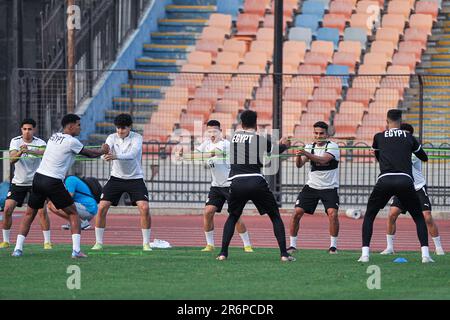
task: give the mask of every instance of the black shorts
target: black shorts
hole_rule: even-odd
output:
[[[432,209],[431,202],[428,195],[427,190],[427,186],[424,186],[424,187],[417,191],[416,192],[417,195],[420,201],[422,209],[422,211],[431,211]],[[402,214],[406,214],[407,212],[406,208],[404,207],[398,198],[398,197],[394,196],[392,202],[391,207],[396,207],[400,209]]]
[[[145,183],[143,179],[132,179],[130,180],[117,178],[112,176],[104,187],[103,192],[101,196],[101,201],[107,201],[111,202],[113,206],[117,206],[121,198],[122,194],[128,193],[134,207],[138,201],[145,201],[149,202],[148,190]]]
[[[242,215],[243,210],[248,201],[252,201],[261,215],[268,214],[279,214],[279,210],[278,205],[273,194],[270,190],[266,180],[262,177],[256,176],[250,177],[240,177],[233,179],[230,189],[230,198],[228,202],[228,209],[229,213],[238,216]]]
[[[18,186],[14,184],[11,184],[10,188],[7,195],[7,200],[13,200],[17,203],[17,207],[22,207],[23,204],[27,195],[32,192],[31,191],[32,187],[30,186]]]
[[[28,203],[29,207],[36,209],[42,209],[44,205],[47,198],[54,204],[57,209],[63,209],[68,207],[74,204],[73,199],[70,194],[67,190],[62,180],[55,178],[50,177],[36,173],[33,180],[32,191]]]
[[[302,208],[306,213],[313,215],[320,199],[323,204],[326,211],[331,208],[335,209],[339,209],[339,198],[337,188],[333,189],[326,189],[320,190],[311,188],[306,184],[301,192],[300,192],[294,207]]]
[[[225,202],[229,200],[230,194],[229,187],[211,187],[209,192],[207,201],[206,202],[206,206],[214,206],[217,208],[216,212],[221,212]]]

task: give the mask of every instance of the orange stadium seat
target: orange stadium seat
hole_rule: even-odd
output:
[[[202,32],[200,36],[200,40],[208,40],[208,41],[217,43],[217,44],[222,46],[225,40],[225,38],[228,32],[222,29],[213,27],[205,27]]]
[[[368,111],[368,108],[364,106],[364,104],[357,102],[347,101],[343,101],[340,105],[339,109],[339,113],[342,114],[351,114],[356,113],[356,114],[369,112]]]
[[[437,21],[438,14],[439,10],[439,8],[438,4],[434,2],[424,1],[417,1],[416,4],[415,9],[415,13],[418,14],[427,14],[432,16],[433,20],[433,21]]]
[[[339,47],[338,52],[349,53],[353,54],[357,63],[361,62],[360,61],[361,54],[362,50],[362,46],[360,42],[358,41],[342,41],[339,43]]]
[[[265,27],[259,29],[256,34],[256,40],[265,41],[269,41],[273,43],[274,39],[274,30],[273,28],[269,28]]]
[[[238,53],[239,56],[241,61],[243,61],[245,54],[248,50],[247,45],[245,41],[241,41],[234,39],[229,39],[224,42],[223,48],[223,52],[233,52]]]
[[[300,88],[286,88],[284,94],[284,100],[291,101],[297,101],[303,103],[301,104],[306,104],[309,100],[313,99],[311,95],[308,91],[308,89]]]
[[[294,88],[300,88],[307,89],[311,96],[313,92],[315,87],[315,82],[314,77],[310,76],[296,76],[292,78],[290,85],[290,86]]]
[[[372,35],[372,33],[375,21],[375,17],[371,14],[367,13],[356,13],[351,16],[350,22],[350,26],[354,28],[361,28],[367,31],[368,36]]]
[[[329,12],[332,14],[340,14],[342,15],[347,19],[345,20],[349,21],[352,14],[353,8],[354,10],[354,4],[351,2],[345,1],[332,1],[330,5]]]
[[[329,41],[325,41],[317,40],[311,43],[311,52],[314,53],[318,53],[325,54],[327,57],[329,62],[333,61],[332,60],[332,57],[334,53],[334,46],[333,42]]]
[[[259,26],[260,16],[253,14],[249,14],[243,13],[239,15],[236,23],[237,31],[236,35],[239,36],[256,36]]]
[[[322,23],[323,27],[331,28],[335,28],[339,30],[339,34],[342,36],[344,32],[345,26],[346,28],[346,23],[348,19],[344,15],[340,14],[336,14],[330,13],[331,14],[326,14],[325,13],[324,18]]]
[[[423,45],[421,42],[417,41],[403,41],[399,43],[399,48],[398,52],[408,53],[412,53],[414,54],[416,58],[416,62],[419,63],[421,62],[422,51],[423,49]]]
[[[405,31],[404,40],[407,41],[417,41],[421,43],[422,45],[422,49],[426,51],[427,44],[428,32],[425,30],[423,30],[415,28],[407,28]]]
[[[354,75],[355,71],[355,67],[357,62],[355,58],[355,54],[354,53],[342,52],[335,52],[333,58],[333,64],[337,65],[341,65],[348,66],[349,68],[349,73]]]
[[[364,57],[364,65],[379,65],[385,68],[386,68],[387,65],[390,59],[390,58],[387,57],[385,53],[375,52],[368,52],[370,53],[366,53]]]
[[[398,14],[403,16],[405,21],[408,21],[411,10],[410,4],[409,1],[399,0],[393,0],[389,2],[387,12],[390,14]]]
[[[304,63],[307,65],[317,65],[321,67],[321,72],[324,73],[328,64],[329,60],[328,56],[326,54],[315,52],[307,52],[305,56]]]
[[[196,44],[195,50],[201,52],[207,52],[211,54],[212,56],[212,58],[216,58],[220,48],[222,47],[222,45],[218,43],[209,41],[210,40],[198,40]]]
[[[209,69],[212,63],[212,57],[211,53],[208,52],[194,51],[189,54],[189,55],[187,59],[188,64],[194,65],[198,65],[204,67],[205,70]]]
[[[244,7],[243,9],[245,13],[251,14],[255,14],[259,16],[264,16],[265,12],[270,8],[270,0],[245,0]]]
[[[250,52],[262,52],[266,54],[267,60],[271,60],[273,54],[273,50],[274,44],[272,41],[267,41],[257,40],[252,42]]]
[[[410,28],[416,28],[427,32],[427,35],[431,35],[432,28],[433,24],[433,18],[431,15],[427,14],[414,14],[410,16],[410,19],[409,24]]]
[[[404,31],[405,25],[406,20],[405,20],[403,15],[399,14],[385,14],[382,19],[382,28],[386,28],[395,29],[398,34],[403,35]]]
[[[416,55],[413,53],[409,53],[399,52],[395,54],[394,55],[392,62],[393,65],[397,65],[408,66],[410,70],[411,73],[415,73],[416,61]]]
[[[231,30],[232,24],[232,16],[230,15],[224,14],[214,13],[210,15],[208,23],[208,26],[217,28],[222,29],[226,31],[228,31],[227,35],[231,34],[228,32]]]
[[[203,115],[205,119],[206,118],[212,113],[213,109],[213,105],[211,101],[205,100],[194,99],[194,100],[189,101],[187,107],[186,112],[190,114],[198,114]]]
[[[319,101],[328,102],[332,104],[332,105],[336,103],[337,101],[342,99],[342,96],[341,96],[336,88],[319,87],[314,90],[313,97],[313,101]]]
[[[346,101],[350,101],[362,103],[364,106],[368,106],[370,102],[375,98],[369,89],[359,88],[349,88],[347,92],[346,99]]]
[[[381,53],[385,54],[385,55],[388,60],[388,62],[391,62],[395,49],[394,45],[392,42],[388,41],[374,41],[371,46],[371,53]]]
[[[239,64],[239,54],[235,52],[220,52],[217,57],[216,61],[216,65],[220,65],[231,66],[233,70],[236,69],[236,71]]]
[[[335,104],[334,104],[329,101],[312,101],[307,103],[307,113],[305,114],[323,114],[327,117],[329,117],[331,112],[336,110],[335,109]],[[303,120],[303,116],[302,114],[302,118]]]
[[[389,28],[384,28],[384,27],[377,30],[376,36],[375,40],[380,41],[388,41],[393,43],[395,48],[399,47],[398,46],[399,38],[399,34],[397,29]]]
[[[232,114],[236,114],[240,111],[244,109],[244,106],[239,105],[239,101],[235,100],[221,100],[217,101],[215,106],[214,108],[214,112],[228,113]]]

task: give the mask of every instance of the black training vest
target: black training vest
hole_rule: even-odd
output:
[[[333,158],[329,163],[325,165],[321,165],[311,161],[311,172],[318,171],[328,171],[333,170],[338,168],[338,166],[339,162],[333,157]],[[313,143],[311,151],[311,154],[315,155],[314,148],[316,147],[316,143]],[[325,146],[325,152],[327,151],[328,145],[330,142],[328,140]]]

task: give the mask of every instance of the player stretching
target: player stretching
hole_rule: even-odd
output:
[[[69,217],[71,225],[73,247],[72,258],[86,258],[85,254],[81,252],[80,245],[80,219],[75,205],[73,199],[65,187],[64,180],[67,172],[74,162],[76,155],[80,154],[92,158],[96,158],[109,152],[109,146],[103,145],[101,149],[86,149],[79,140],[74,137],[79,135],[81,131],[80,118],[74,114],[65,115],[62,121],[63,133],[56,133],[49,140],[41,163],[34,177],[32,185],[32,189],[26,213],[22,221],[13,256],[18,257],[23,256],[23,246],[31,225],[38,211],[43,208],[46,200],[49,199],[57,209],[62,209]]]
[[[428,196],[426,182],[422,172],[422,163],[414,154],[412,157],[414,184],[416,192],[420,200],[421,206],[427,227],[435,245],[437,255],[444,255],[445,253],[442,247],[440,238],[438,228],[432,217],[431,212],[432,208],[430,200]],[[381,254],[394,254],[394,239],[396,231],[396,221],[399,215],[406,213],[406,209],[399,200],[398,197],[394,197],[391,207],[387,223],[387,247]],[[402,123],[400,129],[408,132],[412,134],[414,133],[413,127],[407,123]]]
[[[0,245],[0,248],[10,248],[10,230],[12,226],[12,216],[16,207],[22,207],[27,194],[31,193],[31,189],[33,178],[41,162],[41,156],[43,155],[46,144],[44,141],[34,136],[36,126],[36,122],[32,119],[26,119],[22,121],[21,128],[22,135],[14,138],[11,141],[9,151],[11,159],[10,163],[15,165],[14,174],[5,205],[3,227],[3,241]],[[50,234],[50,222],[47,213],[44,208],[38,212],[44,237],[44,250],[52,249]]]
[[[421,161],[427,161],[428,157],[415,137],[408,132],[400,129],[402,114],[401,110],[392,109],[387,114],[387,130],[383,132],[377,133],[374,137],[372,146],[380,166],[380,174],[376,184],[369,198],[362,228],[362,254],[358,262],[369,262],[369,248],[373,230],[373,223],[378,213],[387,203],[392,196],[397,196],[406,209],[411,215],[416,225],[418,237],[420,242],[422,254],[422,263],[434,262],[429,255],[428,238],[427,229],[424,217],[422,213],[420,201],[414,188],[414,184],[411,159],[413,152]]]
[[[210,120],[207,124],[207,130],[208,138],[195,150],[201,154],[183,155],[186,157],[196,160],[208,159],[207,163],[210,168],[212,179],[211,186],[205,208],[203,221],[204,229],[207,245],[202,251],[209,252],[214,250],[214,215],[221,212],[225,202],[229,200],[229,189],[231,182],[227,180],[230,172],[230,166],[228,157],[230,148],[230,142],[223,138],[220,121],[214,120]],[[253,252],[248,233],[243,222],[239,219],[236,224],[236,228],[244,244],[244,252]],[[179,154],[182,157],[182,148]]]
[[[114,123],[116,127],[116,133],[112,134],[107,138],[106,143],[110,148],[110,153],[104,156],[104,161],[112,161],[111,177],[104,187],[96,219],[96,226],[95,230],[96,242],[91,250],[102,250],[104,233],[106,225],[106,216],[111,205],[117,206],[123,193],[129,193],[133,205],[137,205],[141,218],[141,225],[143,240],[143,251],[150,251],[151,219],[149,211],[149,202],[148,191],[144,179],[143,172],[141,166],[143,137],[139,134],[131,131],[133,122],[130,114],[120,114],[115,118]]]
[[[337,254],[337,242],[339,230],[339,222],[338,218],[339,200],[338,192],[339,182],[339,170],[338,168],[340,156],[339,148],[336,143],[329,141],[328,126],[325,122],[318,122],[313,125],[315,141],[312,145],[307,145],[304,150],[299,150],[297,153],[296,164],[297,168],[302,168],[309,160],[311,163],[311,170],[309,174],[309,180],[300,193],[295,204],[295,212],[292,216],[290,230],[290,246],[287,252],[292,253],[296,251],[297,237],[300,221],[305,213],[314,214],[319,201],[322,201],[329,220],[330,247],[327,251],[331,254]]]

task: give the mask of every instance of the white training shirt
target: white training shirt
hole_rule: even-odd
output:
[[[215,151],[220,153],[209,159],[207,162],[211,170],[212,181],[211,184],[212,187],[228,187],[231,185],[231,181],[227,181],[228,179],[231,167],[228,158],[230,147],[230,142],[226,140],[221,140],[214,143],[209,139],[206,139],[197,149],[198,152],[210,152]]]
[[[14,164],[15,168],[12,183],[18,186],[31,186],[32,184],[33,178],[41,162],[41,157],[36,155],[28,154],[22,154],[21,159]],[[45,141],[36,137],[33,137],[32,142],[28,143],[23,140],[22,136],[18,136],[18,137],[11,139],[9,151],[20,151],[20,147],[24,145],[28,145],[28,150],[34,151],[42,149],[38,147],[45,147],[46,145]]]
[[[322,170],[312,171],[309,174],[309,179],[307,183],[308,186],[314,189],[322,190],[325,189],[333,189],[339,187],[339,170],[337,167],[336,169],[328,170],[320,171]],[[321,146],[316,145],[314,151],[314,155],[322,156],[326,153],[331,154],[338,163],[340,159],[340,154],[339,147],[335,142],[329,141],[327,148],[325,144]],[[311,153],[313,144],[305,145],[305,150]]]
[[[414,181],[415,190],[417,191],[421,189],[426,185],[426,181],[422,172],[422,161],[419,159],[413,153],[412,158],[412,169]]]
[[[41,163],[37,171],[37,173],[50,177],[62,180],[64,180],[68,170],[73,165],[76,156],[80,153],[84,146],[78,139],[70,135],[62,133],[55,133],[49,140]]]
[[[110,148],[111,151],[118,159],[113,161],[111,175],[117,178],[129,180],[134,179],[142,179],[144,177],[141,165],[142,157],[142,149],[143,139],[141,135],[131,131],[129,135],[126,138],[122,139],[115,133],[108,136],[106,143]]]

